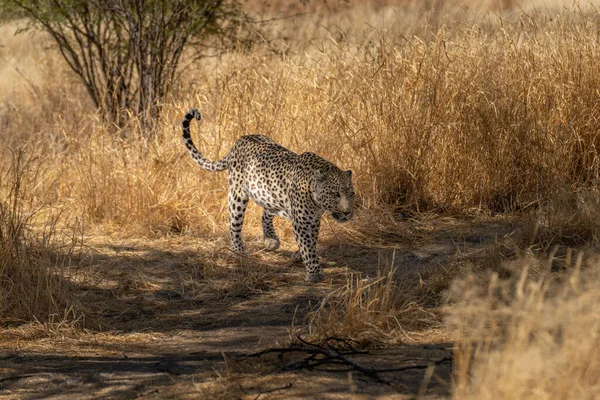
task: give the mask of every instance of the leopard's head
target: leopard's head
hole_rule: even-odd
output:
[[[338,222],[343,223],[348,221],[352,218],[354,205],[355,194],[352,181],[352,170],[342,171],[336,167],[325,170],[314,170],[315,187],[313,194],[313,198],[318,205],[323,209],[330,212],[333,218]]]

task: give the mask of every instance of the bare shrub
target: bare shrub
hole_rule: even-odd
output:
[[[190,42],[196,41],[207,46],[206,37],[226,37],[236,28],[242,19],[239,5],[234,1],[136,1],[40,1],[12,0],[3,2],[0,12],[5,9],[19,12],[31,21],[30,26],[35,26],[45,31],[56,45],[69,68],[78,76],[94,104],[109,121],[123,127],[130,113],[134,113],[147,129],[160,115],[160,104],[168,94],[177,73],[182,54]]]

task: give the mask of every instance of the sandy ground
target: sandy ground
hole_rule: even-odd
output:
[[[370,224],[368,229],[339,227],[325,223],[319,249],[325,267],[326,282],[314,285],[303,281],[303,267],[289,262],[294,243],[288,230],[282,234],[282,248],[274,253],[263,252],[255,235],[248,235],[249,257],[240,258],[227,251],[227,236],[220,233],[208,238],[191,235],[177,235],[155,239],[101,234],[89,236],[77,262],[79,266],[73,273],[72,284],[88,313],[84,330],[34,324],[0,330],[0,397],[37,399],[150,398],[400,398],[439,398],[449,396],[452,367],[451,334],[441,325],[418,332],[409,332],[405,341],[392,345],[366,347],[366,353],[348,356],[355,362],[370,368],[404,370],[382,373],[387,383],[382,383],[344,365],[327,365],[310,368],[284,368],[307,356],[302,354],[268,355],[248,359],[243,356],[262,350],[289,346],[293,325],[302,327],[305,315],[329,293],[344,284],[349,273],[359,271],[365,276],[375,276],[378,268],[394,263],[397,279],[408,285],[436,285],[450,275],[460,273],[460,258],[477,254],[514,228],[507,219],[457,218],[446,217],[404,221],[386,225]],[[433,309],[440,304],[438,298],[430,304]]]

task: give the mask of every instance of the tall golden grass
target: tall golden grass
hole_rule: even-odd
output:
[[[139,227],[149,231],[180,230],[187,228],[212,229],[225,218],[222,177],[197,170],[181,150],[177,124],[187,107],[199,106],[207,120],[191,128],[205,154],[213,158],[221,157],[238,136],[249,133],[264,133],[297,152],[314,151],[356,173],[360,207],[406,208],[421,211],[429,209],[466,211],[475,208],[503,211],[533,207],[558,192],[567,193],[597,185],[600,165],[596,147],[600,121],[597,66],[600,59],[597,37],[598,12],[562,8],[559,15],[550,12],[522,13],[505,18],[488,13],[478,22],[465,18],[441,24],[438,31],[423,32],[421,36],[404,36],[398,26],[391,32],[369,28],[354,34],[307,44],[303,54],[269,55],[267,50],[229,54],[227,63],[215,68],[211,79],[202,79],[207,73],[186,72],[179,91],[165,105],[165,117],[151,144],[130,139],[140,132],[135,123],[119,132],[75,106],[85,100],[68,98],[60,112],[46,112],[44,101],[23,105],[16,113],[7,107],[2,114],[5,120],[4,139],[11,143],[22,137],[34,154],[42,154],[54,164],[61,187],[57,196],[71,199],[73,208],[83,209],[90,220]],[[46,77],[54,97],[59,91],[56,80]],[[33,92],[43,92],[41,82]],[[46,117],[44,124],[34,122]]]

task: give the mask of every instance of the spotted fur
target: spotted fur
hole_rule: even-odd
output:
[[[334,164],[313,153],[307,152],[298,155],[281,146],[266,136],[258,135],[247,135],[238,139],[223,159],[216,161],[207,160],[195,146],[190,135],[190,123],[193,118],[200,120],[201,116],[197,109],[193,109],[187,112],[182,123],[184,143],[194,161],[201,167],[210,171],[228,170],[229,193],[228,198],[230,217],[230,234],[232,251],[243,252],[244,248],[241,233],[248,200],[251,199],[263,208],[262,223],[265,244],[268,250],[275,250],[281,244],[273,226],[273,220],[276,215],[291,220],[294,234],[299,250],[293,257],[294,261],[301,258],[306,268],[306,280],[315,282],[323,279],[322,268],[317,257],[316,248],[321,218],[324,212],[329,212],[337,222],[346,222],[352,218],[354,201],[354,193],[351,170],[342,171]]]

